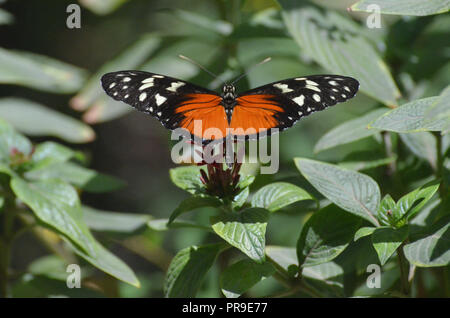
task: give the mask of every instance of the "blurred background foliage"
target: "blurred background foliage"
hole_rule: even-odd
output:
[[[66,7],[75,1],[57,0],[35,1],[0,1],[0,116],[35,142],[57,141],[78,151],[88,169],[71,174],[86,177],[76,185],[80,189],[86,222],[97,238],[131,267],[141,282],[140,290],[87,268],[83,289],[67,291],[64,280],[64,266],[28,233],[21,237],[12,259],[12,268],[23,274],[13,285],[14,296],[47,296],[52,295],[87,296],[162,297],[163,278],[174,253],[185,247],[211,241],[212,234],[194,229],[164,231],[155,221],[151,227],[145,226],[149,220],[167,218],[187,194],[170,183],[168,170],[175,165],[171,161],[169,133],[156,121],[106,97],[101,88],[99,77],[110,70],[139,69],[181,78],[212,89],[219,89],[222,83],[177,56],[182,54],[198,61],[225,80],[230,80],[267,56],[272,56],[272,61],[255,69],[237,85],[239,91],[288,77],[325,73],[337,73],[355,76],[361,83],[361,93],[351,101],[304,119],[294,127],[280,135],[280,170],[278,174],[257,176],[252,191],[275,179],[298,184],[312,193],[318,194],[297,172],[292,157],[305,157],[348,165],[368,159],[384,159],[384,166],[397,158],[385,157],[380,132],[372,131],[365,138],[353,142],[356,132],[351,130],[346,144],[334,144],[332,139],[320,139],[329,130],[348,120],[370,115],[372,110],[392,108],[415,99],[438,95],[450,82],[449,46],[450,16],[445,14],[429,16],[382,15],[381,29],[370,29],[364,26],[368,13],[347,10],[356,0],[325,1],[303,1],[304,9],[299,12],[288,10],[294,1],[252,0],[177,1],[173,0],[78,0],[81,7],[81,29],[66,28]],[[422,181],[432,174],[435,159],[422,137],[404,137],[400,154],[403,185]],[[301,228],[310,213],[299,202],[273,215],[267,230],[267,242],[271,245],[295,246]],[[387,178],[385,166],[363,171],[378,181],[383,193],[390,193],[396,199],[409,190]],[[221,296],[217,278],[221,264],[220,258],[209,273],[197,296]],[[248,296],[259,296],[276,292],[280,287],[270,277],[249,291]],[[100,185],[110,184],[110,189],[92,189],[92,179],[100,176],[93,170],[119,178],[100,181]],[[207,208],[186,217],[205,224],[211,214]],[[426,284],[439,284],[431,274]],[[357,294],[371,293],[361,287]],[[122,212],[113,215],[106,211]]]

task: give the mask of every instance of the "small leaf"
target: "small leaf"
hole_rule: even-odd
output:
[[[318,284],[319,286],[325,284],[326,287],[331,291],[333,296],[337,295],[338,296],[344,297],[343,289],[344,287],[344,269],[338,264],[332,261],[330,262],[324,263],[313,266],[305,267],[302,272],[302,276],[312,283]]]
[[[174,298],[185,297],[194,297],[204,277],[214,262],[218,254],[224,250],[224,244],[211,244],[213,245],[195,246],[187,247],[176,254],[171,263],[167,272],[164,287],[164,293],[166,297]]]
[[[132,233],[145,226],[146,226],[151,217],[148,215],[140,214],[124,213],[105,211],[96,209],[86,206],[82,206],[83,216],[84,221],[91,230],[100,231],[106,231],[126,233]]]
[[[417,100],[407,103],[388,112],[376,119],[369,124],[369,128],[374,128],[401,133],[406,133],[424,131],[437,131],[442,130],[446,123],[445,119],[438,119],[435,121],[430,122],[425,120],[425,113],[438,99],[438,97],[431,97]]]
[[[15,84],[55,93],[71,93],[77,91],[85,80],[85,72],[77,67],[40,55],[33,53],[9,50],[0,48],[0,83],[9,84]]]
[[[200,179],[200,167],[196,166],[186,166],[184,167],[179,167],[170,169],[170,177],[172,181],[176,186],[193,194],[199,192],[203,189],[203,185]]]
[[[220,279],[220,284],[223,294],[228,298],[237,298],[259,282],[264,279],[270,276],[275,272],[275,268],[269,263],[264,263],[260,264],[248,259],[244,259],[233,264],[222,272]]]
[[[12,126],[4,120],[0,119],[0,160],[6,163],[10,163],[10,158],[11,152],[15,149],[20,152],[26,155],[31,154],[32,149],[32,145],[30,141],[25,137],[14,130]]]
[[[169,218],[168,225],[174,221],[177,217],[185,213],[199,208],[208,207],[218,207],[223,205],[222,201],[215,197],[203,195],[202,196],[198,195],[195,195],[188,198],[181,202],[177,208],[173,211]]]
[[[438,182],[431,182],[424,186],[411,192],[399,199],[396,205],[396,209],[398,210],[399,217],[408,220],[412,219],[434,195],[440,186]],[[415,203],[420,200],[418,204],[414,206]]]
[[[90,169],[85,168],[71,162],[61,162],[28,171],[25,176],[31,180],[59,179],[70,183],[88,192],[99,193],[113,191],[121,188],[124,186],[124,182],[112,176],[102,174]]]
[[[289,183],[283,182],[277,182],[265,186],[256,192],[252,199],[252,207],[259,207],[264,208],[272,212],[274,212],[295,202],[306,200],[315,200],[311,195],[301,188],[295,185]]]
[[[394,0],[396,1],[388,0],[362,0],[351,6],[351,10],[356,11],[361,11],[373,13],[373,6],[377,6],[382,14],[405,15],[420,16],[424,16],[444,13],[449,11],[449,4],[448,0],[430,0],[426,1],[420,0]]]
[[[0,98],[0,117],[8,121],[18,130],[25,134],[33,136],[54,136],[73,143],[84,143],[89,142],[95,139],[95,133],[93,129],[84,123],[73,118],[34,102],[25,99],[17,98]]]
[[[366,175],[354,171],[341,168],[337,166],[308,159],[300,158],[293,158],[297,167],[306,179],[322,194],[331,201],[343,209],[349,212],[357,215],[367,220],[373,224],[378,226],[378,222],[375,216],[380,200],[380,191],[378,185],[373,179]]]
[[[372,242],[375,249],[378,255],[381,265],[384,265],[389,259],[392,255],[407,237],[408,235],[408,227],[405,226],[398,229],[389,228],[385,227],[377,228],[372,235]]]
[[[51,226],[68,237],[86,251],[92,253],[94,249],[90,234],[83,220],[78,196],[74,188],[64,182],[57,180],[46,180],[28,183],[18,177],[11,180],[11,188],[20,200],[27,204],[37,217],[43,222]]]
[[[390,164],[396,161],[397,157],[397,156],[393,155],[395,156],[384,158],[365,161],[344,161],[339,163],[339,166],[344,168],[347,169],[358,171],[372,169],[381,166]]]
[[[426,111],[425,116],[425,121],[427,124],[435,122],[440,119],[444,119],[446,122],[442,130],[444,132],[450,128],[450,86],[449,85],[440,95],[435,103]]]
[[[448,217],[447,217],[433,226],[423,237],[411,243],[405,245],[403,249],[405,256],[411,264],[421,267],[425,267],[448,266],[450,263],[450,221]]]
[[[69,148],[54,142],[48,141],[39,144],[36,146],[32,156],[33,168],[34,169],[60,162],[65,162],[76,156],[76,152]]]
[[[212,218],[212,227],[215,233],[217,234],[230,244],[239,249],[253,260],[259,263],[264,263],[265,235],[268,217],[270,212],[261,208],[250,208],[241,212],[235,213],[225,213]]]
[[[85,7],[96,14],[100,15],[104,15],[112,13],[114,11],[122,5],[128,1],[129,0],[80,0],[79,2]]]
[[[54,255],[49,255],[37,259],[32,262],[28,268],[28,272],[34,275],[38,275],[45,276],[49,278],[64,281],[66,281],[68,274],[66,270],[68,264],[63,259],[58,256]]]
[[[375,227],[362,227],[356,232],[354,237],[354,241],[356,241],[363,237],[371,235],[376,229]]]
[[[308,220],[303,227],[297,245],[297,254],[300,266],[306,267],[328,262],[337,257],[346,248],[353,238],[358,228],[361,223],[361,219],[338,208],[335,206],[331,205],[314,213]]]
[[[379,133],[378,131],[368,129],[368,125],[374,120],[379,117],[386,112],[386,109],[381,109],[379,108],[372,111],[365,115],[348,121],[343,123],[332,129],[320,138],[316,144],[314,150],[315,153],[337,146],[353,142],[373,135]]]

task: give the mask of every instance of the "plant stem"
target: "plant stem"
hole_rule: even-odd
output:
[[[0,238],[0,297],[4,298],[8,297],[8,291],[9,269],[10,262],[11,246],[13,236],[14,216],[15,218],[14,207],[14,199],[10,193],[6,193],[3,211],[3,229],[2,234]]]
[[[438,132],[434,132],[433,134],[435,135],[436,141],[436,175],[437,179],[441,179],[440,187],[439,188],[439,193],[442,201],[445,198],[447,190],[446,189],[445,181],[443,179],[443,165],[444,163],[442,151],[442,135]]]
[[[409,265],[409,264],[403,252],[404,241],[397,250],[398,260],[399,260],[400,274],[401,283],[402,287],[402,291],[405,295],[409,296],[410,292],[409,269],[408,271]]]

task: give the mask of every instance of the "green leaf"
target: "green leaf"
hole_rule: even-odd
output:
[[[171,180],[176,186],[193,194],[199,192],[203,189],[203,185],[200,179],[200,167],[196,166],[186,166],[174,168],[169,170]]]
[[[377,212],[378,220],[379,220],[381,224],[389,226],[392,223],[396,223],[392,221],[393,219],[394,211],[396,207],[396,204],[392,197],[388,194],[382,199],[382,200],[378,209],[378,214]]]
[[[252,207],[259,207],[264,208],[272,212],[274,212],[295,202],[306,200],[316,200],[311,195],[301,188],[295,185],[289,183],[283,182],[277,182],[265,186],[256,192],[252,199]]]
[[[449,4],[448,0],[395,0],[396,1],[388,0],[362,0],[351,6],[351,10],[369,12],[374,12],[371,6],[376,5],[382,14],[405,15],[420,16],[424,16],[444,13],[449,11]]]
[[[297,245],[297,255],[300,266],[305,267],[321,264],[331,261],[344,251],[344,250],[352,240],[357,230],[361,223],[361,219],[334,206],[331,205],[314,213],[308,220],[303,227]]]
[[[104,192],[108,192],[120,189],[124,186],[124,182],[112,176],[102,174],[90,169],[85,168],[71,162],[61,162],[28,171],[25,176],[31,180],[59,179],[70,183],[88,192],[100,193]]]
[[[0,119],[0,160],[6,163],[10,163],[10,156],[13,149],[17,150],[25,155],[29,155],[32,150],[32,145],[30,141],[25,137],[14,130],[11,125],[4,120]]]
[[[67,147],[57,143],[49,141],[38,144],[37,146],[36,146],[32,156],[33,168],[37,168],[52,164],[61,162],[65,162],[71,159],[77,155],[75,151]]]
[[[259,263],[264,262],[265,257],[264,253],[265,243],[265,235],[268,217],[270,212],[265,209],[259,208],[250,208],[241,212],[235,213],[224,213],[216,217],[212,217],[212,227],[215,233],[217,234],[230,244],[239,249],[253,260]]]
[[[344,269],[338,264],[332,261],[330,262],[324,263],[309,267],[305,267],[302,272],[302,276],[306,278],[310,282],[320,285],[324,285],[323,284],[331,290],[334,296],[338,296],[343,297],[344,295],[343,291],[344,285]]]
[[[96,14],[101,15],[106,15],[111,13],[129,0],[81,0],[80,3],[85,7]]]
[[[140,288],[140,282],[136,277],[133,271],[121,260],[102,246],[102,245],[93,238],[89,232],[89,234],[93,242],[94,250],[89,254],[82,250],[77,246],[68,241],[67,242],[78,255],[82,257],[91,264],[99,269],[124,282],[136,287]]]
[[[436,138],[429,132],[416,132],[414,133],[399,134],[401,139],[408,149],[419,158],[426,160],[431,166],[434,170],[436,166]]]
[[[49,278],[63,281],[67,280],[68,273],[67,273],[66,269],[69,264],[58,256],[54,255],[50,255],[39,258],[33,261],[28,268],[28,272],[34,275],[38,275],[45,276]]]
[[[372,242],[375,249],[378,255],[380,262],[382,266],[387,262],[392,255],[407,237],[408,235],[408,228],[409,227],[405,226],[398,229],[388,228],[378,228],[373,232],[372,237]]]
[[[233,264],[222,272],[220,279],[220,284],[223,294],[228,298],[237,298],[259,282],[264,279],[270,276],[275,272],[275,268],[269,263],[264,263],[260,264],[248,259],[244,259]]]
[[[408,220],[412,219],[417,213],[419,213],[424,206],[433,196],[436,192],[440,186],[438,182],[432,182],[424,186],[411,192],[399,199],[396,205],[396,209],[398,210],[399,217]],[[414,205],[419,199],[420,201],[418,204]]]
[[[195,246],[187,247],[176,254],[171,263],[167,272],[164,287],[164,293],[166,297],[174,298],[185,297],[194,297],[204,277],[214,262],[218,254],[224,250],[224,244],[211,244],[213,245]]]
[[[384,158],[365,161],[344,161],[339,163],[338,165],[343,168],[358,171],[372,169],[381,166],[390,164],[394,162],[397,158],[397,156],[393,155],[395,156]]]
[[[99,82],[102,75],[109,72],[120,70],[137,68],[141,64],[161,45],[161,38],[156,34],[145,34],[137,41],[117,57],[109,61],[105,64],[90,78],[82,89],[70,102],[73,108],[80,111],[85,110],[100,97],[103,97],[104,93]],[[131,109],[122,103],[113,101],[107,105],[123,104],[121,106],[127,110]],[[110,100],[105,97],[103,101],[107,102]]]
[[[27,204],[34,213],[38,219],[54,228],[65,235],[89,253],[93,253],[94,250],[92,238],[86,226],[83,222],[79,199],[76,190],[71,186],[59,180],[46,180],[28,183],[18,177],[11,180],[11,188],[20,200]]]
[[[82,206],[83,216],[84,221],[91,230],[100,231],[105,231],[127,233],[132,233],[146,226],[151,217],[149,215],[128,213],[124,213],[105,211],[96,209],[86,206]]]
[[[356,241],[363,237],[371,235],[377,228],[373,227],[362,227],[356,232],[354,237],[354,241]]]
[[[293,266],[298,267],[298,259],[296,253],[296,248],[292,247],[276,246],[266,246],[266,257],[267,257],[276,263],[284,270],[287,272],[289,271],[289,268]]]
[[[450,225],[449,218],[446,218],[436,224],[421,238],[411,243],[405,245],[403,249],[405,256],[409,262],[417,266],[422,267],[449,266],[450,262]]]
[[[315,153],[337,146],[353,142],[373,135],[379,133],[378,131],[368,129],[368,124],[386,112],[387,110],[378,108],[372,111],[365,115],[348,121],[343,123],[332,129],[320,138],[316,144],[314,150]]]
[[[185,213],[199,208],[208,207],[218,207],[223,205],[222,201],[215,197],[203,195],[195,195],[188,198],[181,202],[177,208],[173,211],[169,218],[168,224],[172,223],[177,217]]]
[[[13,84],[20,85],[40,90],[56,93],[71,93],[77,91],[81,86],[85,79],[85,72],[78,68],[68,64],[40,55],[33,53],[9,50],[0,48],[0,83],[7,84]]]
[[[322,13],[317,9],[294,0],[278,0],[283,9],[282,13],[287,29],[304,53],[328,71],[339,74],[352,76],[360,82],[362,91],[387,105],[396,105],[396,98],[400,95],[395,83],[392,78],[386,65],[380,57],[375,49],[366,39],[362,27],[333,11],[326,11]]]
[[[207,15],[202,15],[195,12],[191,11],[176,9],[169,9],[171,14],[174,15],[170,18],[175,18],[181,22],[185,22],[194,26],[198,27],[202,30],[206,30],[208,33],[212,32],[224,36],[228,36],[233,30],[233,24],[226,21],[217,19],[218,18],[212,19]]]
[[[300,158],[293,158],[297,167],[306,179],[322,194],[331,201],[343,209],[367,220],[373,224],[378,226],[378,222],[375,216],[380,200],[380,191],[378,185],[373,179],[366,175],[350,170],[344,169],[334,165],[308,159]]]
[[[438,119],[435,121],[430,122],[425,120],[426,111],[438,100],[438,97],[430,97],[422,99],[416,100],[405,104],[390,111],[379,117],[369,124],[369,128],[374,128],[401,133],[406,133],[424,131],[438,131],[443,129],[445,123],[445,119]]]
[[[54,136],[73,143],[84,143],[89,142],[95,139],[95,132],[91,127],[73,118],[34,102],[25,99],[17,98],[0,98],[0,117],[8,121],[18,130],[25,134],[33,136]]]

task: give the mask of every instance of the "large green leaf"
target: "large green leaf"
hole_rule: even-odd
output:
[[[386,113],[369,124],[369,128],[374,128],[402,133],[406,133],[424,131],[437,131],[442,130],[446,122],[445,119],[438,119],[434,121],[426,121],[425,118],[426,111],[438,100],[438,97],[431,97],[412,101],[394,109]]]
[[[264,208],[272,212],[274,212],[286,206],[298,201],[307,200],[315,200],[311,195],[301,188],[295,185],[289,183],[283,182],[276,182],[265,186],[256,192],[252,198],[252,206]]]
[[[438,14],[448,12],[450,7],[450,4],[448,0],[378,0],[361,0],[351,7],[352,10],[357,11],[373,12],[374,5],[379,9],[381,14],[407,15],[418,16],[424,16]]]
[[[384,265],[389,259],[392,255],[407,237],[408,235],[408,227],[404,226],[399,229],[395,229],[386,227],[382,227],[378,228],[373,232],[372,237],[372,242],[375,249],[378,255],[381,265]]]
[[[79,199],[76,190],[71,186],[64,182],[57,180],[46,180],[34,182],[27,182],[19,178],[13,178],[11,181],[11,188],[20,200],[27,204],[37,217],[38,219],[54,228],[65,235],[81,247],[90,254],[94,253],[93,241],[83,220]]]
[[[440,95],[435,103],[426,111],[425,116],[425,123],[431,123],[435,122],[440,119],[444,119],[445,123],[442,130],[444,134],[449,130],[450,126],[450,86],[447,87]]]
[[[71,162],[61,162],[31,170],[26,173],[26,177],[32,180],[61,179],[89,192],[107,192],[117,190],[124,186],[124,182],[112,176],[99,173],[94,170],[88,169]]]
[[[378,131],[368,129],[368,124],[386,112],[386,109],[376,109],[363,116],[353,119],[343,123],[332,129],[320,138],[313,149],[316,153],[336,146],[353,142],[373,135],[378,133]]]
[[[68,64],[37,54],[26,52],[14,51],[0,48],[0,83],[21,85],[45,91],[56,93],[71,93],[77,91],[85,80],[85,72],[78,68]]]
[[[305,267],[321,264],[331,261],[344,251],[344,250],[352,240],[358,228],[361,223],[361,219],[334,206],[331,205],[314,213],[308,220],[303,227],[297,245],[297,255],[300,266]]]
[[[300,158],[293,158],[297,167],[303,175],[317,190],[334,203],[343,209],[349,212],[357,215],[378,226],[378,222],[375,216],[380,200],[380,191],[378,185],[373,179],[368,176],[355,171],[349,170],[333,165],[308,159]]]
[[[25,99],[17,98],[0,98],[0,117],[8,121],[17,129],[25,134],[33,136],[54,136],[69,142],[78,143],[83,143],[92,141],[95,137],[95,133],[93,129],[84,123],[73,118],[34,102]]]
[[[275,268],[269,263],[264,263],[260,264],[248,259],[244,259],[233,264],[222,272],[220,279],[220,284],[223,294],[228,298],[237,298],[259,282],[264,279],[270,276],[275,272]]]
[[[437,224],[423,237],[415,241],[404,246],[404,253],[409,262],[417,266],[422,267],[447,266],[450,264],[450,219],[446,218]]]
[[[96,209],[86,206],[82,206],[83,216],[84,221],[91,230],[100,231],[106,231],[126,233],[130,233],[134,232],[143,227],[147,225],[147,222],[151,219],[150,215],[141,214],[125,213],[106,211]]]
[[[212,217],[212,227],[216,234],[217,234],[230,244],[240,250],[252,259],[259,263],[264,262],[265,256],[264,252],[265,246],[265,235],[268,217],[270,212],[265,209],[259,208],[250,208],[241,212],[235,213],[224,213],[216,217]]]
[[[217,256],[224,248],[224,244],[211,244],[213,245],[195,246],[187,247],[176,254],[171,263],[167,272],[164,287],[164,293],[166,297],[174,298],[183,297],[194,297],[204,277],[214,262]]]
[[[375,49],[362,34],[364,33],[360,26],[333,11],[327,11],[322,13],[317,9],[295,0],[279,0],[283,10],[283,17],[288,30],[303,52],[328,71],[339,74],[352,76],[360,82],[362,91],[377,100],[389,105],[396,105],[396,98],[399,97],[399,92],[385,64]]]
[[[173,211],[169,218],[168,224],[173,222],[177,217],[185,213],[199,208],[206,207],[217,207],[223,204],[221,200],[215,197],[203,195],[202,196],[198,195],[195,195],[188,198],[181,202],[177,208]]]

